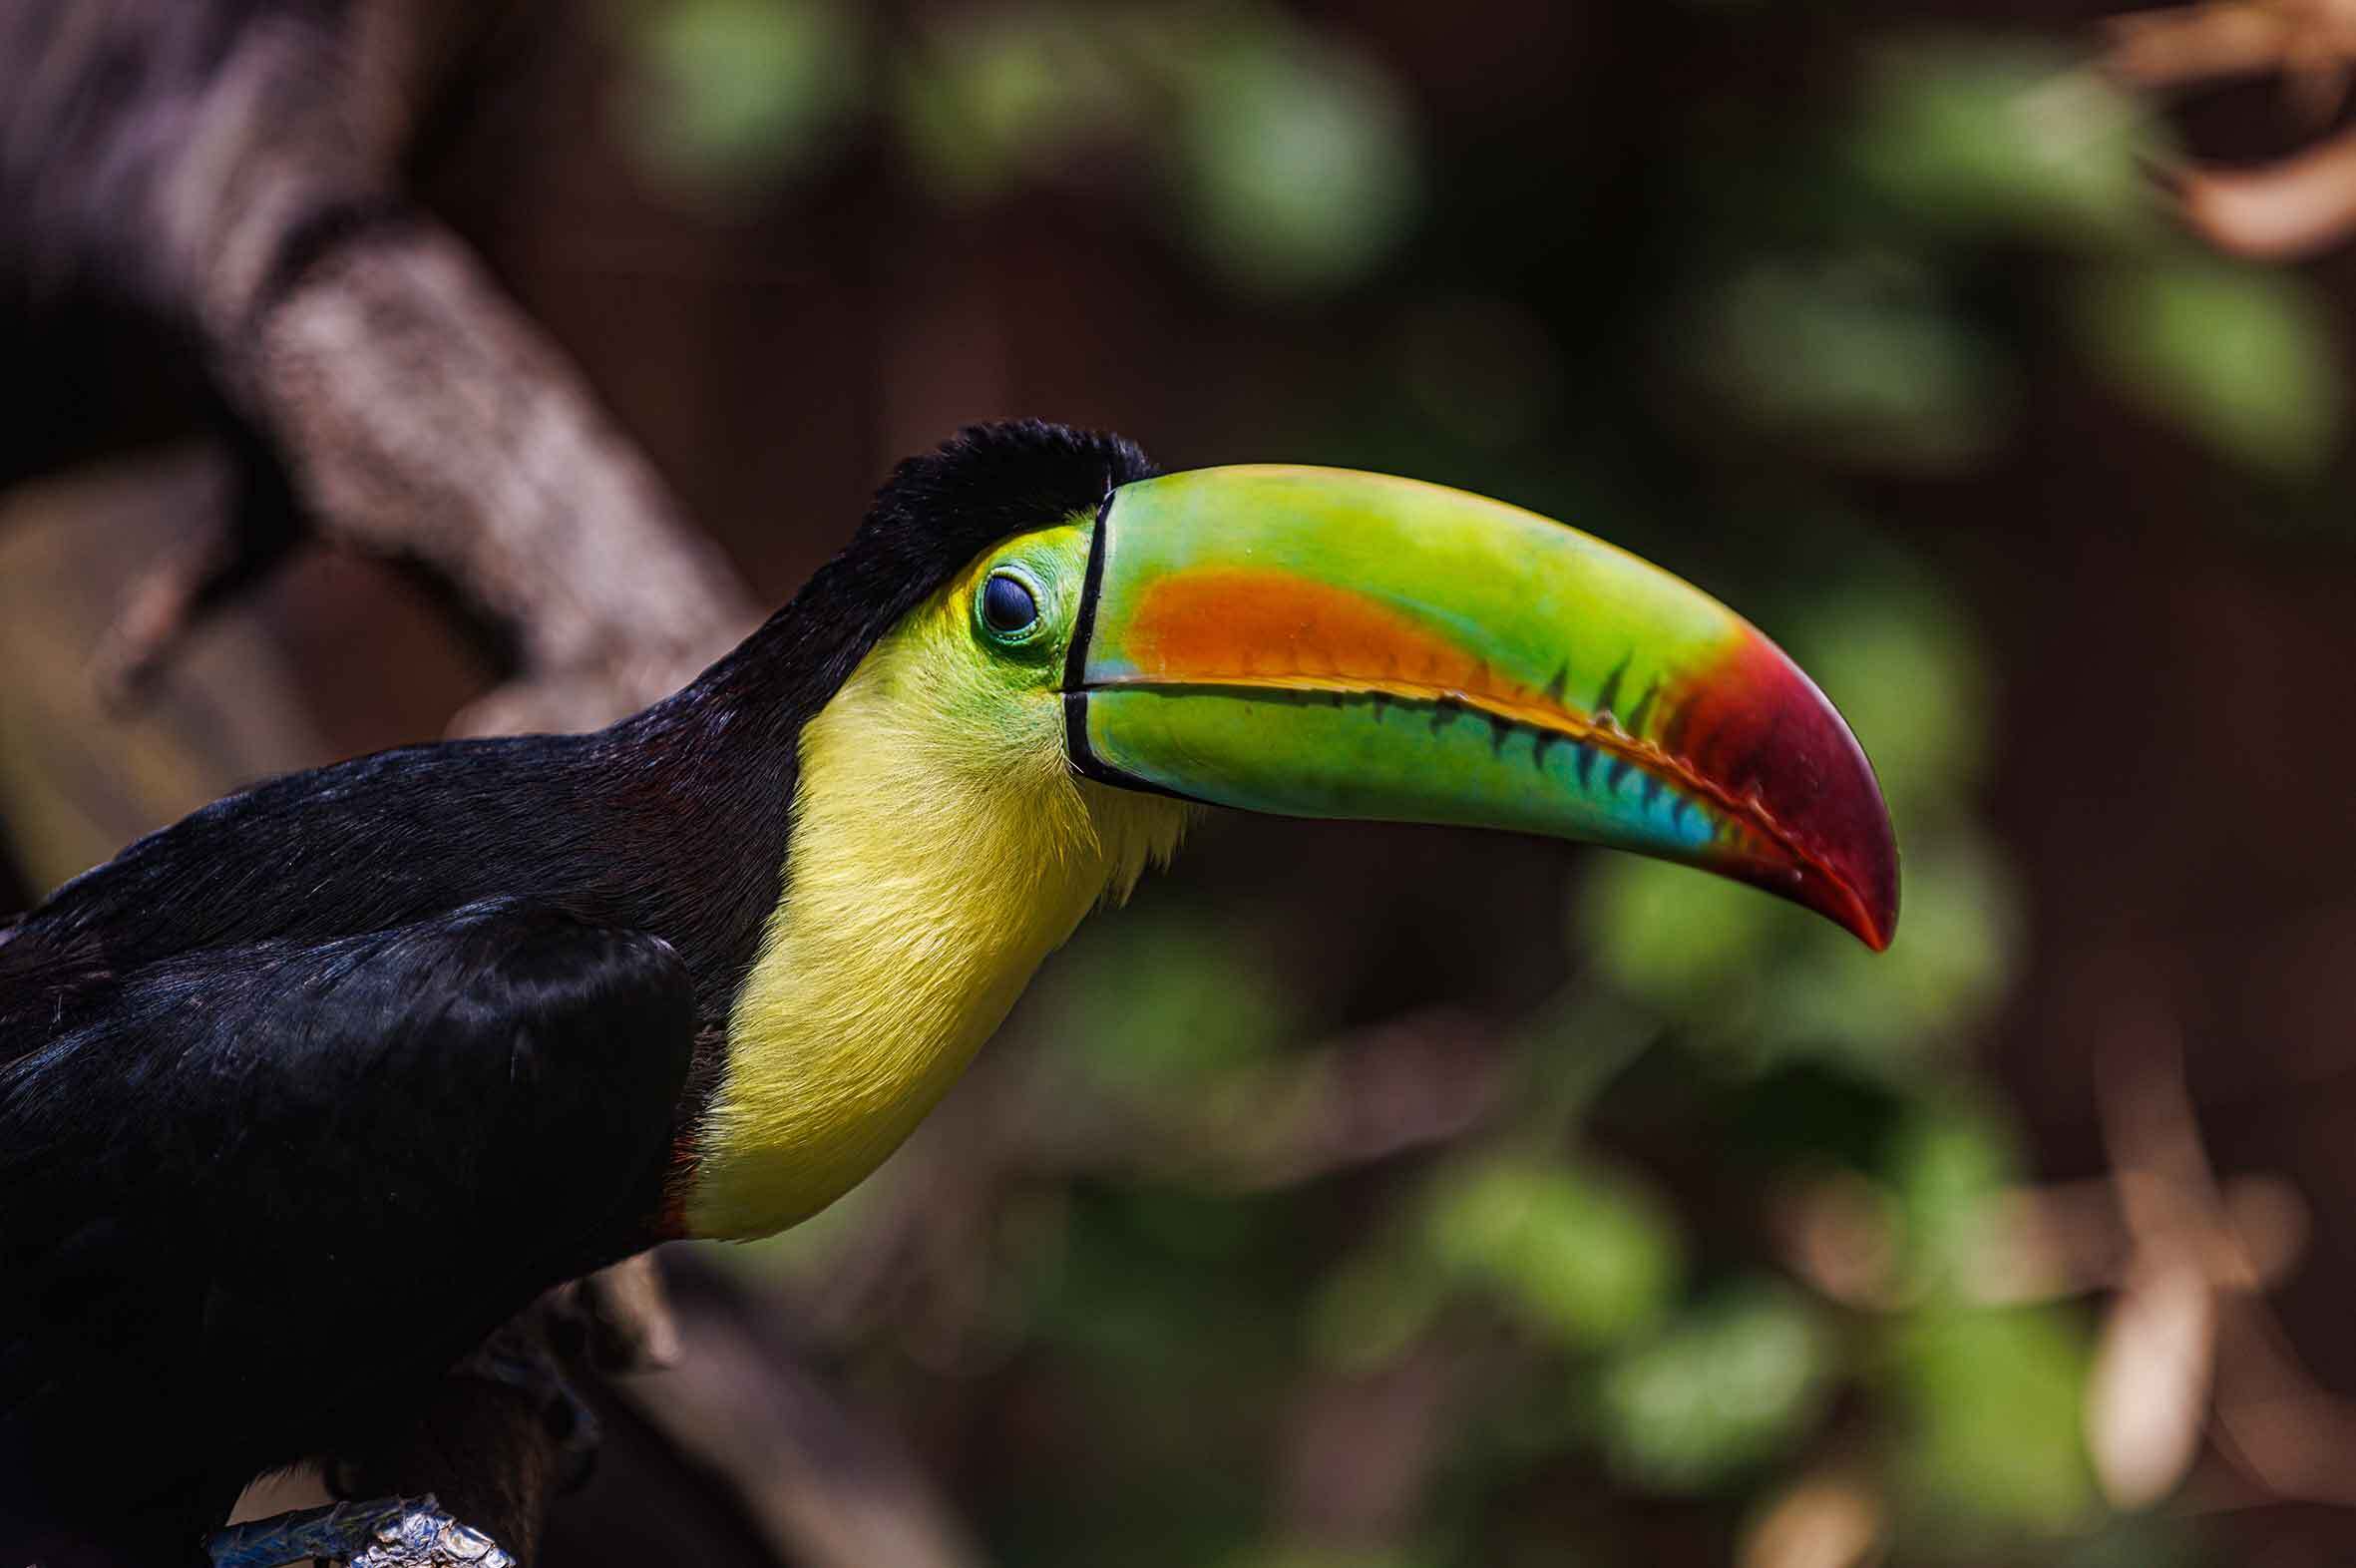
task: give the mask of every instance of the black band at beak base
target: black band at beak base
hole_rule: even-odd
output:
[[[1108,786],[1189,801],[1196,799],[1109,766],[1096,756],[1088,737],[1085,673],[1105,565],[1109,514],[1119,490],[1107,490],[1096,512],[1082,590],[1067,651],[1063,682],[1063,698],[1067,763],[1077,774]]]

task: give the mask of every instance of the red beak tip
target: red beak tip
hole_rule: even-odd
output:
[[[1839,922],[1875,954],[1886,952],[1894,939],[1899,911],[1899,890],[1896,846],[1885,827],[1877,853],[1871,857],[1872,874],[1862,889],[1852,884],[1840,888],[1848,908]]]
[[[1836,876],[1812,877],[1795,899],[1852,935],[1872,953],[1885,953],[1894,938],[1897,913],[1894,887],[1877,899]]]

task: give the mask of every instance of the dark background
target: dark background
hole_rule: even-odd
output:
[[[2292,267],[2231,261],[2181,229],[2152,172],[2180,152],[2247,163],[2285,156],[2336,123],[2265,81],[2142,103],[2095,74],[2102,6],[1811,3],[890,5],[665,0],[514,26],[417,147],[414,184],[560,343],[770,603],[842,543],[889,464],[971,420],[1024,413],[1122,429],[1169,467],[1264,459],[1376,467],[1500,495],[1632,547],[1740,606],[1815,673],[1882,768],[1907,862],[1899,942],[1876,961],[1748,892],[1555,844],[1436,830],[1223,819],[1123,913],[1091,922],[936,1122],[867,1188],[800,1233],[708,1260],[769,1314],[776,1354],[903,1444],[983,1561],[1362,1568],[1448,1563],[2327,1563],[2356,1550],[2356,1040],[2344,998],[2355,960],[2356,561],[2345,401],[2356,260],[2344,246]],[[238,612],[295,679],[283,696],[320,760],[434,735],[497,671],[465,619],[393,565],[311,555]],[[41,506],[88,401],[149,406],[158,438],[185,430],[172,367],[58,329],[17,371],[45,388],[16,421],[18,595],[42,569],[104,597],[89,540],[34,560]],[[550,1563],[606,1561],[656,1485],[623,1461],[560,1522]],[[108,851],[88,828],[12,807],[6,823],[29,891]],[[12,650],[20,760],[79,666],[69,638]]]

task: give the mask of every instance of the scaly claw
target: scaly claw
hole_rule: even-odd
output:
[[[484,1534],[455,1520],[430,1493],[420,1498],[387,1498],[343,1503],[287,1513],[226,1528],[211,1535],[205,1546],[214,1568],[271,1568],[311,1559],[323,1559],[357,1568],[515,1568],[516,1560]]]

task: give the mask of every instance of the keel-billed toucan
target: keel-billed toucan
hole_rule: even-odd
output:
[[[1233,467],[1158,475],[1126,440],[1033,423],[977,428],[897,470],[849,547],[767,623],[687,688],[602,732],[423,744],[261,784],[136,843],[0,933],[0,1548],[7,1568],[90,1541],[175,1561],[258,1470],[344,1450],[413,1410],[419,1389],[543,1290],[670,1237],[755,1237],[801,1221],[870,1173],[928,1111],[1080,918],[1171,853],[1199,802],[1282,814],[1485,825],[1585,840],[1689,862],[1797,900],[1881,948],[1896,918],[1896,850],[1872,772],[1837,712],[1784,654],[1713,598],[1608,545],[1506,504],[1403,479],[1306,467]]]

